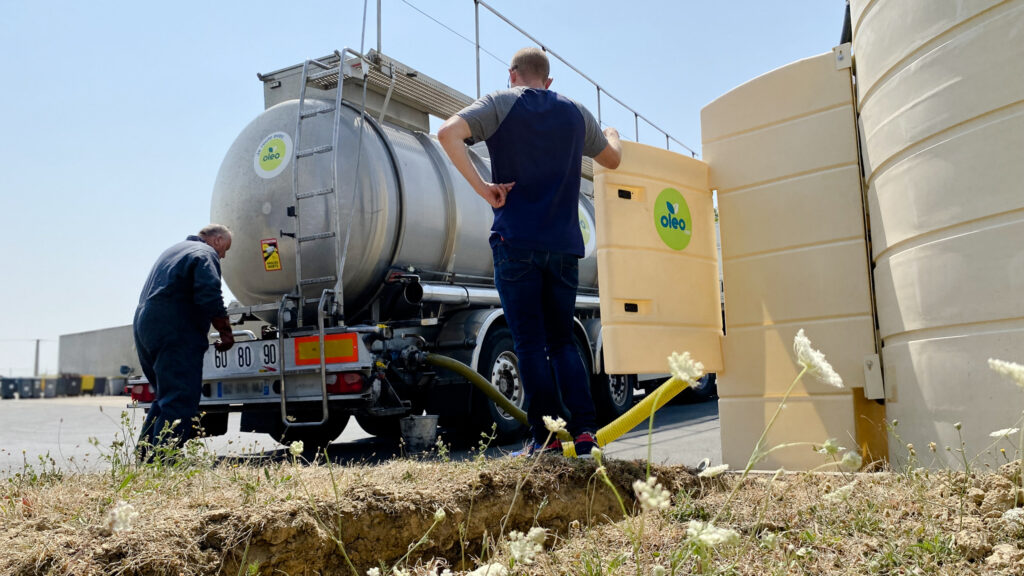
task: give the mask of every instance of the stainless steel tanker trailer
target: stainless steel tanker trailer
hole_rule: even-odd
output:
[[[398,436],[400,418],[413,414],[439,414],[441,425],[472,433],[496,429],[502,441],[523,433],[520,425],[460,375],[422,363],[423,352],[442,354],[476,369],[520,409],[525,403],[511,338],[493,284],[489,232],[493,217],[489,205],[476,195],[451,164],[429,129],[429,115],[446,118],[473,100],[374,51],[362,56],[348,50],[260,76],[267,108],[241,132],[225,156],[214,187],[210,219],[233,229],[233,248],[222,264],[224,281],[242,306],[230,309],[234,323],[259,321],[260,329],[240,330],[236,345],[228,352],[207,351],[201,404],[206,434],[224,434],[229,411],[241,411],[241,430],[268,433],[284,443],[302,439],[311,450],[335,440],[352,416],[371,435]],[[584,178],[578,205],[587,256],[581,260],[576,332],[579,349],[592,378],[592,390],[601,419],[610,420],[631,406],[635,377],[609,376],[602,371],[592,182]],[[482,173],[490,173],[486,147],[477,144],[469,154]],[[134,388],[143,402],[151,390],[144,383]]]

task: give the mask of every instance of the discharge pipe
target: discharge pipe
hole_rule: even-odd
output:
[[[648,418],[684,389],[690,386],[689,382],[673,377],[664,383],[653,393],[646,395],[642,401],[614,420],[597,431],[595,436],[598,446],[603,447],[615,440]],[[458,361],[443,355],[428,353],[423,359],[426,363],[452,371],[466,378],[496,404],[522,424],[528,425],[527,415],[512,403],[486,379],[470,367]],[[576,456],[571,436],[565,430],[556,435],[563,443],[563,454],[569,457]]]
[[[456,305],[472,305],[501,306],[500,297],[496,288],[466,286],[449,284],[412,282],[405,287],[404,297],[410,304],[419,304],[423,302],[429,302]],[[598,296],[582,295],[576,295],[576,309],[597,309],[601,306]]]

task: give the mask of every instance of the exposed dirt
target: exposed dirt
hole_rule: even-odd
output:
[[[455,463],[401,460],[378,466],[226,465],[168,469],[132,469],[105,475],[26,475],[7,479],[0,491],[0,574],[128,574],[132,575],[365,574],[369,568],[398,566],[417,574],[468,571],[493,560],[524,574],[656,574],[655,566],[675,568],[675,573],[768,574],[1024,574],[1024,499],[1013,464],[985,474],[914,470],[898,473],[751,475],[730,500],[738,474],[702,480],[681,467],[654,467],[651,472],[674,495],[672,507],[660,513],[641,513],[631,483],[646,476],[643,462],[609,462],[606,472],[624,503],[595,475],[596,463],[547,457],[540,460],[508,459]],[[739,542],[727,547],[696,551],[686,529],[692,521],[710,521],[738,532]],[[532,564],[512,563],[508,534],[540,526],[548,530],[543,551]],[[127,510],[123,526],[113,521],[112,510]],[[117,507],[123,499],[133,508]]]
[[[215,469],[183,480],[176,474],[164,479],[134,480],[121,494],[139,515],[130,529],[113,533],[103,525],[114,501],[105,490],[81,490],[82,486],[106,483],[107,477],[79,476],[51,485],[21,490],[7,505],[0,530],[0,574],[238,574],[256,564],[262,574],[331,574],[349,572],[345,553],[361,575],[370,567],[393,564],[432,527],[436,509],[443,509],[447,517],[409,557],[409,565],[439,557],[453,567],[472,568],[486,538],[539,525],[555,533],[566,533],[570,524],[589,525],[623,518],[620,505],[611,491],[594,478],[595,464],[546,456],[532,472],[526,459],[464,464],[401,461],[381,466],[338,468],[284,466],[266,474],[258,469]],[[633,509],[632,481],[645,477],[645,467],[636,463],[617,462],[608,464],[608,474],[626,500],[627,509]],[[655,468],[664,485],[674,491],[692,489],[696,479],[682,468]]]

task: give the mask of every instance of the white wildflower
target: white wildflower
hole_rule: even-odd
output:
[[[465,575],[468,576],[507,576],[508,572],[507,568],[503,565],[499,563],[493,563],[481,566]]]
[[[846,501],[852,493],[857,482],[856,478],[855,480],[844,486],[843,486],[824,496],[824,501],[835,503]]]
[[[769,549],[775,549],[778,545],[778,539],[777,535],[773,532],[766,531],[762,533],[760,537],[762,545]]]
[[[289,448],[289,452],[292,456],[296,457],[300,457],[304,450],[304,443],[301,441],[295,441],[290,444]]]
[[[823,353],[812,348],[810,340],[804,335],[804,330],[800,329],[794,339],[794,350],[799,364],[807,369],[807,371],[817,377],[820,382],[839,388],[843,386],[842,380],[825,358]]]
[[[564,430],[566,426],[566,422],[561,418],[553,418],[549,416],[543,416],[542,419],[547,430],[553,433],[557,433]]]
[[[547,532],[546,529],[539,527],[534,527],[527,533],[526,538],[531,541],[543,547],[547,536]]]
[[[377,567],[372,567],[366,571],[367,576],[380,576],[380,569]]]
[[[442,571],[440,576],[454,576],[450,569],[446,568]]]
[[[990,369],[996,372],[1012,378],[1019,387],[1024,388],[1024,365],[1006,361],[990,358],[988,361]]]
[[[446,513],[443,507],[438,507],[434,514],[434,518],[435,522],[440,523],[444,522],[446,518]]]
[[[822,446],[822,447],[817,450],[818,453],[825,455],[834,455],[846,449],[839,445],[837,438],[828,438]]]
[[[689,352],[685,352],[681,354],[673,352],[668,358],[669,367],[671,372],[674,377],[680,380],[693,383],[704,375],[704,368],[703,364],[692,359]]]
[[[729,469],[729,464],[723,464],[717,466],[709,467],[698,473],[698,477],[705,478],[712,478],[716,477],[720,475]]]
[[[536,536],[534,530],[530,530],[530,535],[517,531],[510,531],[508,541],[510,553],[516,562],[528,565],[533,563],[538,555],[543,552],[543,544],[535,541]],[[533,534],[534,538],[530,537]]]
[[[643,510],[647,511],[667,509],[670,505],[671,501],[671,494],[659,483],[657,483],[657,478],[652,476],[645,481],[637,480],[633,483],[633,488],[639,502]]]
[[[667,574],[667,570],[663,565],[657,564],[652,567],[651,574],[653,576],[664,576]]]
[[[805,547],[801,547],[796,551],[796,555],[801,558],[808,558],[812,556],[813,552],[810,548]]]
[[[591,455],[599,464],[603,455],[603,451],[598,447],[594,447],[591,451]]]
[[[109,530],[114,533],[130,530],[132,525],[139,515],[131,504],[121,500],[117,505],[108,512],[106,519],[106,525]]]
[[[1005,429],[998,430],[990,433],[989,436],[993,438],[999,438],[1011,435],[1019,432],[1019,428],[1007,428]]]
[[[698,540],[706,546],[714,547],[733,544],[739,541],[739,535],[735,530],[717,527],[710,522],[706,523],[695,520],[690,520],[686,531],[688,538]]]
[[[411,575],[411,571],[402,569],[397,567],[393,567],[392,572],[393,576],[409,576]]]
[[[840,463],[840,466],[848,470],[859,470],[863,464],[862,456],[857,452],[852,450],[845,453]]]

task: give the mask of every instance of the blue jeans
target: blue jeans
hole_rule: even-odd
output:
[[[589,379],[573,336],[575,302],[578,283],[578,257],[570,254],[514,248],[501,241],[495,241],[493,247],[495,282],[513,339],[528,408],[527,414],[534,440],[541,443],[549,436],[542,420],[542,416],[563,417],[572,436],[596,430],[596,415],[590,392]]]

